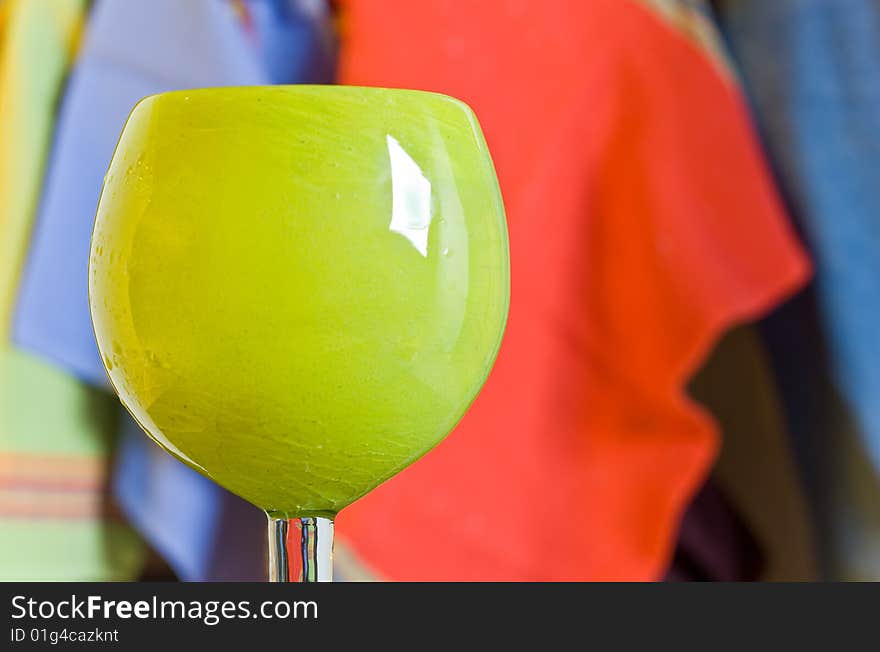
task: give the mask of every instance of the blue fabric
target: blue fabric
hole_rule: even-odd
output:
[[[130,2],[126,0],[99,0],[93,9],[83,49],[74,70],[61,109],[44,192],[15,311],[12,336],[15,344],[59,363],[89,382],[104,384],[107,378],[95,344],[88,309],[86,268],[92,224],[102,182],[120,132],[131,107],[143,96],[179,88],[267,83],[267,77],[249,48],[230,5],[215,0]]]
[[[871,0],[722,0],[717,3],[723,29],[749,95],[777,177],[798,226],[813,255],[816,268],[815,289],[770,320],[765,328],[781,372],[782,391],[788,394],[793,433],[813,489],[822,532],[826,537],[826,567],[832,576],[880,579],[880,530],[876,497],[865,500],[880,468],[880,306],[880,72],[880,4]],[[822,340],[827,340],[827,371]]]
[[[763,129],[766,142],[795,215],[814,254],[821,315],[829,338],[835,380],[855,412],[876,468],[880,469],[880,320],[880,185],[877,171],[880,167],[880,5],[872,0],[749,0],[726,2],[723,14],[726,32]]]
[[[334,77],[335,62],[332,51],[332,27],[327,19],[326,6],[322,0],[253,0],[247,4],[255,27],[255,36],[264,66],[272,84],[302,83],[326,83]]]
[[[264,581],[266,577],[266,516],[250,504],[229,493],[177,461],[147,438],[132,419],[126,417],[122,433],[123,439],[118,456],[113,485],[114,494],[130,522],[168,563],[183,581]]]
[[[329,31],[322,3],[311,0],[253,0],[246,4],[250,21],[242,21],[232,3],[224,0],[152,0],[145,2],[98,0],[93,7],[83,47],[63,101],[43,194],[14,316],[13,339],[18,346],[44,357],[91,383],[106,385],[106,376],[96,348],[88,310],[86,272],[91,228],[103,178],[128,112],[141,97],[159,92],[196,87],[330,81],[333,65]],[[265,578],[265,515],[160,451],[126,417],[114,488],[124,512],[184,580]]]

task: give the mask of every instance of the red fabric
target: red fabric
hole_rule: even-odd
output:
[[[717,440],[714,422],[686,397],[683,387],[723,329],[763,312],[806,281],[810,266],[791,233],[760,156],[738,91],[700,50],[640,5],[620,0],[450,2],[446,0],[342,0],[341,83],[436,90],[468,101],[480,120],[494,158],[507,210],[511,244],[512,299],[506,339],[489,382],[463,421],[440,447],[340,515],[339,532],[363,560],[386,578],[408,580],[649,580],[663,576],[681,513],[715,458]]]

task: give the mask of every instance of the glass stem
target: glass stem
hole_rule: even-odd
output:
[[[309,517],[288,519],[268,516],[269,582],[332,582],[334,524],[332,520],[321,517]]]

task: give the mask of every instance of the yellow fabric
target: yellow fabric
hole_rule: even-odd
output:
[[[22,261],[31,221],[39,194],[43,166],[51,137],[56,101],[80,32],[84,5],[84,0],[6,0],[0,8],[0,27],[3,31],[0,61],[0,231],[2,235],[0,255],[0,337],[6,340],[15,286]]]

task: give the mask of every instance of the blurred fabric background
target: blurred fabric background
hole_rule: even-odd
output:
[[[0,0],[0,580],[265,580],[265,515],[163,453],[125,414],[107,383],[89,320],[86,270],[92,222],[104,174],[127,114],[143,96],[175,89],[270,84],[331,83],[422,89],[450,94],[470,104],[482,123],[504,195],[511,246],[511,311],[505,342],[489,382],[463,421],[438,449],[342,512],[337,523],[336,575],[343,580],[880,580],[880,350],[880,177],[880,5],[870,0],[487,0],[467,3],[444,0]]]

